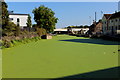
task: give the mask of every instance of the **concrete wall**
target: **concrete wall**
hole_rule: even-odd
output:
[[[19,25],[22,30],[24,26],[25,28],[27,26],[26,22],[27,24],[28,15],[9,15],[10,20],[12,18],[14,19],[9,21],[16,23],[15,24],[17,25],[17,18],[19,18],[20,22],[19,20]]]

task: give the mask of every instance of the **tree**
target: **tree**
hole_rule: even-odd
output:
[[[19,26],[15,26],[14,36],[15,34],[15,36],[19,36],[21,32],[20,27]]]
[[[46,35],[46,30],[43,28],[37,28],[37,33],[39,36]]]
[[[12,22],[8,22],[8,23],[2,31],[3,34],[7,36],[15,35],[14,34],[14,33],[16,30],[16,25]]]
[[[2,23],[0,23],[0,27],[2,24],[2,29],[1,27],[0,31],[2,31],[2,35],[5,36],[10,36],[15,34],[16,29],[16,25],[12,22],[9,21],[9,16],[7,8],[8,7],[6,3],[5,2],[1,2],[2,4],[2,8],[0,7],[2,9],[2,13],[0,13],[0,16],[2,20]],[[2,15],[1,16],[1,14],[2,14]]]
[[[28,27],[30,28],[32,25],[31,17],[32,16],[28,15],[27,24],[26,22],[27,26]]]
[[[8,7],[6,3],[5,2],[1,2],[2,4],[2,17],[1,15],[2,19],[2,28],[4,29],[6,25],[7,27],[9,20],[9,16],[7,8]]]
[[[47,32],[53,32],[53,31],[55,28],[55,26],[57,22],[58,18],[57,18],[54,16],[55,14],[50,8],[46,7],[43,5],[39,7],[34,9],[33,11],[34,17],[34,19],[37,24],[38,27],[39,25],[39,28],[43,28],[46,29]]]
[[[84,28],[89,28],[89,26],[87,25],[85,25]]]

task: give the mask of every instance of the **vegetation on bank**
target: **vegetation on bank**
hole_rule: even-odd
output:
[[[42,40],[35,42],[30,42],[32,43],[22,45],[8,49],[3,49],[2,52],[2,59],[3,65],[2,63],[3,69],[3,73],[2,77],[5,78],[49,78],[58,78],[73,75],[80,74],[93,71],[101,70],[118,66],[118,58],[119,54],[117,50],[118,50],[118,47],[117,42],[113,41],[109,41],[98,39],[93,39],[81,37],[72,36],[64,35],[57,35],[59,36],[54,36],[54,38],[50,40]],[[110,77],[115,77],[114,75],[107,73],[109,74],[103,74],[103,75]],[[98,77],[93,75],[93,77],[91,78]],[[97,75],[101,75],[101,72],[100,74]]]
[[[16,37],[17,36],[8,36],[10,37],[7,36],[3,37],[1,41],[0,39],[0,42],[2,46],[0,48],[2,48],[0,49],[13,47],[20,43],[25,43],[23,44],[28,43],[32,41],[37,41],[41,39],[37,34],[33,32],[34,33],[30,32],[25,35],[21,35]]]
[[[27,43],[31,41],[36,41],[41,39],[41,36],[45,35],[49,33],[53,32],[53,31],[55,28],[55,26],[57,22],[58,18],[57,18],[54,16],[55,14],[50,8],[46,7],[43,5],[37,8],[36,8],[32,11],[34,15],[34,19],[37,24],[36,24],[32,26],[31,16],[29,14],[28,17],[26,25],[28,26],[23,29],[21,29],[19,24],[15,24],[9,20],[9,16],[8,9],[7,11],[8,6],[5,2],[0,2],[1,3],[2,3],[2,7],[0,5],[1,10],[2,9],[2,13],[0,13],[0,26],[3,26],[1,27],[0,28],[0,32],[2,35],[0,37],[1,41],[0,42],[0,47],[3,48],[7,48],[11,47],[20,42],[21,43]],[[30,30],[33,29],[32,31]]]

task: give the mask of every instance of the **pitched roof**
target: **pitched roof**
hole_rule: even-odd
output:
[[[27,15],[29,14],[25,14],[15,13],[12,11],[8,11],[8,14],[11,15]]]
[[[105,18],[108,19],[113,15],[111,14],[104,14]]]
[[[112,14],[113,15],[109,18],[111,19],[116,18],[120,18],[120,12],[119,12]]]

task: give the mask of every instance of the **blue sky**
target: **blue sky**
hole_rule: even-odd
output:
[[[106,13],[110,14],[108,13],[113,13],[118,10],[118,3],[116,2],[7,2],[8,6],[8,10],[11,10],[15,12],[16,13],[21,13],[30,14],[32,17],[32,22],[35,23],[33,17],[34,19],[32,12],[32,11],[35,7],[39,7],[40,5],[44,5],[50,8],[55,12],[55,16],[60,19],[59,20],[57,24],[56,23],[56,28],[61,28],[71,25],[90,25],[90,23],[94,18],[94,13],[97,12],[97,20],[99,20],[102,16],[101,11],[106,14]],[[88,17],[91,16],[91,19]]]

